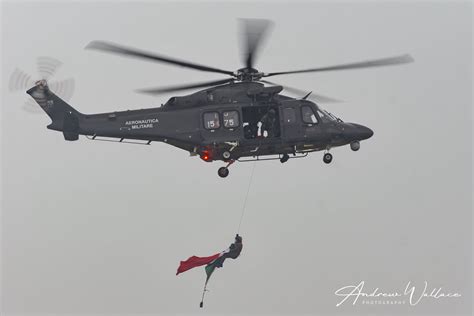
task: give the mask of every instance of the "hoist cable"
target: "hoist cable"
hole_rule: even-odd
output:
[[[253,164],[249,182],[248,185],[247,190],[244,201],[242,209],[238,227],[237,232],[238,234],[240,231],[240,230],[243,219],[246,209],[247,202],[251,186],[254,172],[256,163],[255,161]]]

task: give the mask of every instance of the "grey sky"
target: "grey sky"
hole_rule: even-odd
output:
[[[55,79],[76,78],[76,90],[70,104],[85,113],[152,107],[166,101],[170,96],[154,97],[133,93],[138,88],[220,79],[219,75],[177,68],[83,49],[93,39],[107,40],[230,70],[241,68],[237,17],[269,18],[276,23],[257,60],[257,68],[266,72],[321,66],[410,53],[416,63],[397,67],[275,77],[274,81],[347,101],[323,106],[344,120],[369,126],[376,133],[354,153],[347,147],[333,149],[334,164],[324,165],[321,152],[287,163],[269,162],[257,163],[241,232],[245,240],[242,256],[214,273],[204,312],[223,314],[432,314],[469,315],[471,310],[472,244],[472,10],[470,2],[384,2],[178,3],[102,2],[72,3],[2,3],[2,314],[137,314],[196,314],[205,275],[200,268],[175,277],[178,262],[192,255],[209,255],[226,248],[234,236],[253,164],[233,164],[230,177],[224,180],[217,177],[218,163],[206,163],[168,145],[137,146],[87,141],[65,142],[61,134],[45,129],[50,119],[45,115],[33,115],[20,110],[28,95],[8,92],[8,79],[16,66],[34,75],[37,56],[52,56],[64,62]],[[362,279],[370,289],[403,290],[408,281],[462,293],[461,299],[427,300],[416,306],[370,306],[345,304],[339,307],[334,292],[342,286],[358,284]]]

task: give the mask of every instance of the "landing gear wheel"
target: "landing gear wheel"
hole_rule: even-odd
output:
[[[232,154],[228,151],[224,151],[222,155],[224,159],[229,159],[231,155]]]
[[[229,169],[226,167],[220,167],[218,170],[218,175],[222,178],[224,178],[228,176],[229,174]]]
[[[331,163],[331,162],[333,158],[332,154],[329,153],[325,153],[323,157],[323,161],[327,164]]]
[[[287,162],[289,159],[290,158],[288,154],[283,154],[281,158],[280,157],[280,162],[283,163]]]

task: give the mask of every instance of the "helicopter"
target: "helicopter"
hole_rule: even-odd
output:
[[[325,67],[289,71],[263,72],[255,69],[255,59],[263,38],[272,24],[270,20],[244,19],[243,24],[244,46],[243,57],[244,67],[234,71],[217,68],[140,50],[105,41],[92,41],[85,48],[203,71],[227,75],[227,78],[205,82],[175,86],[142,89],[137,91],[154,95],[200,88],[206,88],[187,95],[172,97],[160,107],[136,110],[119,111],[95,114],[83,114],[64,101],[50,89],[46,80],[39,80],[27,92],[40,106],[52,120],[48,128],[62,133],[66,141],[77,141],[81,134],[92,140],[116,141],[120,143],[137,143],[149,145],[153,142],[163,142],[184,150],[206,162],[222,161],[226,164],[218,169],[218,175],[223,178],[229,176],[229,167],[235,162],[271,160],[279,160],[284,163],[293,158],[302,158],[313,152],[324,150],[323,161],[328,165],[333,159],[330,148],[348,145],[354,152],[359,150],[361,141],[369,139],[373,134],[372,129],[359,124],[346,122],[320,107],[313,99],[333,100],[324,96],[308,93],[298,99],[281,94],[283,89],[301,91],[297,89],[280,85],[263,78],[281,75],[375,67],[410,63],[414,59],[408,54],[392,57]]]

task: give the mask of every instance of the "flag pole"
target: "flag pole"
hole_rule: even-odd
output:
[[[206,281],[203,289],[202,298],[200,304],[200,308],[203,308],[204,298],[205,294],[208,290],[207,289],[208,278],[206,278]]]

